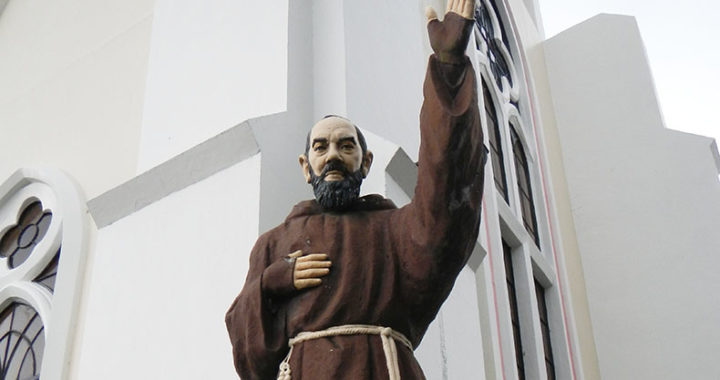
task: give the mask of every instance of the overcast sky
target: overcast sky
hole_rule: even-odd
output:
[[[550,37],[599,13],[614,13],[634,16],[637,20],[647,51],[666,125],[670,128],[713,137],[720,142],[720,123],[717,116],[720,106],[720,15],[720,2],[709,0],[689,0],[683,1],[653,0],[539,0],[542,14],[546,37]]]

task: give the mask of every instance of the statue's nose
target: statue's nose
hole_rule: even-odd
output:
[[[340,161],[340,158],[339,151],[335,145],[336,144],[330,144],[329,149],[328,147],[327,160],[325,161],[329,162],[335,160]]]

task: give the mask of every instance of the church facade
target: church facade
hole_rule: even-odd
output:
[[[362,129],[376,158],[361,193],[379,193],[401,206],[411,200],[417,175],[418,121],[425,68],[431,51],[425,31],[425,5],[445,9],[444,1],[351,1],[317,0],[258,2],[221,0],[202,2],[184,0],[72,1],[62,5],[36,1],[0,0],[0,125],[3,131],[0,196],[0,345],[5,348],[0,377],[28,379],[236,378],[223,315],[244,284],[249,252],[258,236],[282,221],[296,202],[313,197],[297,163],[309,128],[327,113],[347,116]],[[720,264],[720,235],[713,230],[720,224],[720,157],[713,139],[665,129],[639,31],[633,17],[602,14],[548,39],[544,35],[537,0],[477,0],[475,27],[467,51],[476,71],[482,124],[489,152],[480,231],[473,254],[416,353],[427,379],[554,379],[717,378],[720,366],[713,354],[720,350],[720,303],[714,297],[720,287],[713,270]]]

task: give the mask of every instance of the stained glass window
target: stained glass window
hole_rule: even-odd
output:
[[[27,260],[33,249],[42,239],[48,230],[52,220],[52,213],[49,211],[44,211],[41,202],[36,201],[26,206],[22,212],[16,225],[5,233],[0,240],[0,256],[8,258],[8,267],[15,268]]]
[[[44,329],[40,316],[32,307],[15,301],[0,313],[0,361],[0,379],[7,380],[24,380],[39,379],[41,363],[45,344]]]

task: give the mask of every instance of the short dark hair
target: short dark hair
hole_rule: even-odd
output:
[[[358,125],[353,124],[357,134],[358,138],[358,142],[361,148],[362,152],[362,157],[364,158],[367,152],[367,144],[364,136],[361,131],[357,126]],[[311,143],[310,139],[311,137],[312,127],[307,133],[305,149],[305,156],[308,157]],[[352,123],[350,120],[344,117],[337,115],[330,114],[325,116],[320,120],[323,120],[332,117],[340,118],[348,121]]]

